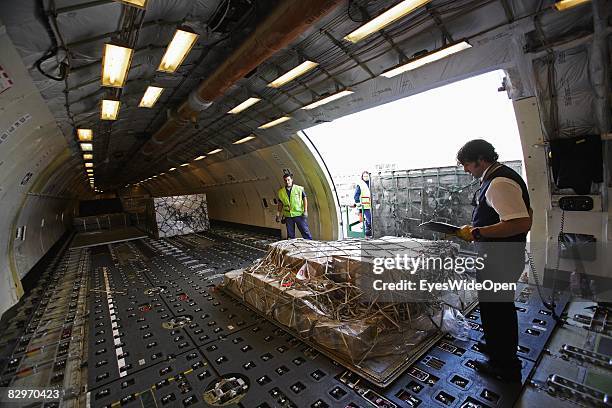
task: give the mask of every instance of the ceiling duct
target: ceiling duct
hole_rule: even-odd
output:
[[[300,35],[319,19],[330,12],[345,0],[283,0],[279,5],[257,28],[248,39],[190,94],[189,98],[180,105],[175,114],[170,115],[166,122],[141,149],[141,153],[147,156],[166,152],[179,142],[178,138],[173,138],[176,132],[192,120],[196,120],[198,113],[208,107],[217,98],[221,96],[234,84],[276,53],[289,45]]]

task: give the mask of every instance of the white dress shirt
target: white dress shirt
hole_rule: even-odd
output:
[[[513,180],[506,177],[496,177],[491,182],[485,194],[487,204],[497,212],[501,221],[506,221],[519,218],[525,218],[529,217],[529,213],[522,196],[522,191],[520,185]],[[481,180],[483,180],[491,166],[489,166],[482,175]]]

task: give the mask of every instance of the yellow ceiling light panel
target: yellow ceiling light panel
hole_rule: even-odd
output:
[[[189,166],[189,163],[184,163],[179,166],[183,167]]]
[[[302,75],[303,75],[310,71],[319,65],[318,63],[311,61],[305,61],[299,65],[281,76],[268,84],[267,87],[278,88]]]
[[[164,89],[164,88],[152,86],[148,86],[139,104],[139,107],[152,108],[159,98]]]
[[[104,45],[102,64],[102,86],[122,88],[125,83],[133,54],[133,49],[109,43]]]
[[[85,165],[86,168],[93,168],[93,166],[94,166],[92,162],[86,162]]]
[[[228,112],[228,113],[233,114],[237,114],[247,109],[261,100],[260,98],[251,97],[246,100],[229,111]]]
[[[224,149],[218,148],[208,153],[210,155],[218,153],[222,151]]]
[[[207,156],[203,155],[201,155],[197,157],[193,160],[195,161],[198,161],[203,159]]]
[[[258,127],[258,129],[267,129],[277,125],[285,122],[291,119],[292,118],[288,116],[284,116],[264,124]]]
[[[555,8],[560,11],[566,10],[577,6],[580,5],[590,2],[592,0],[560,0],[555,2]]]
[[[88,129],[80,128],[77,131],[78,140],[83,142],[92,141],[93,139],[93,133],[92,129]]]
[[[173,171],[177,169],[174,167],[173,167],[169,169],[169,171]]]
[[[82,151],[86,152],[90,152],[93,151],[93,144],[91,143],[81,143],[80,146]]]
[[[139,8],[144,9],[146,8],[147,2],[149,0],[113,0],[115,1],[135,7]]]
[[[85,154],[83,154],[83,159],[87,161],[88,160],[93,160],[93,154],[89,153]]]
[[[389,9],[385,12],[348,34],[344,39],[353,43],[355,43],[399,20],[425,4],[430,2],[432,0],[404,0]]]
[[[117,119],[120,106],[120,101],[116,100],[103,99],[101,107],[101,120],[115,120]]]
[[[196,33],[182,29],[177,29],[163,56],[160,64],[157,70],[163,72],[172,73],[176,71],[183,61],[199,37]]]
[[[254,135],[250,135],[234,142],[232,143],[235,144],[241,144],[249,141],[255,139],[255,137]]]
[[[310,110],[331,102],[341,98],[349,95],[353,93],[353,91],[347,90],[343,90],[319,100],[312,103],[301,108],[302,109],[306,110]]]
[[[400,74],[423,66],[442,59],[459,52],[471,48],[471,45],[466,41],[461,41],[442,48],[415,59],[383,73],[380,75],[389,78]]]

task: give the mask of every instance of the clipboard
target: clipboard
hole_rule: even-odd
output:
[[[433,221],[429,221],[419,225],[421,228],[436,232],[452,235],[456,234],[460,227],[451,224],[440,222]]]

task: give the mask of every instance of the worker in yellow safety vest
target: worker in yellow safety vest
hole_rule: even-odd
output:
[[[295,226],[297,226],[303,238],[310,240],[312,239],[307,220],[308,215],[307,206],[307,197],[303,187],[293,183],[292,174],[286,172],[283,176],[285,187],[278,190],[278,197],[279,201],[276,218],[277,222],[285,223],[287,230],[287,234],[289,239],[295,238]]]
[[[355,202],[354,207],[359,205],[363,214],[363,221],[365,224],[365,231],[366,237],[372,237],[372,222],[370,180],[370,174],[367,170],[362,172],[361,178],[358,182],[355,190],[354,199]]]

